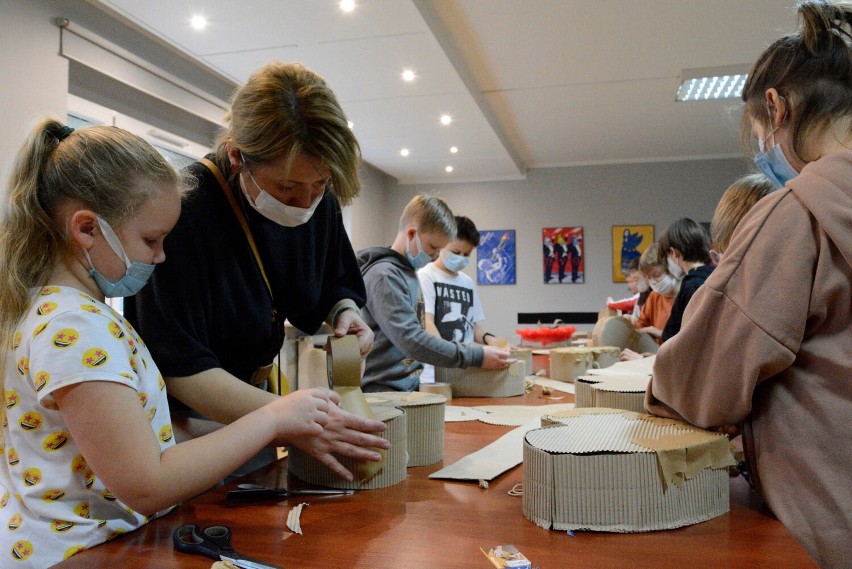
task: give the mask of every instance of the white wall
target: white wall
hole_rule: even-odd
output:
[[[355,235],[361,246],[388,245],[396,233],[398,217],[408,200],[419,192],[443,197],[456,214],[470,216],[480,230],[516,229],[517,243],[517,285],[479,286],[488,330],[517,342],[517,312],[596,312],[603,308],[607,296],[622,298],[628,294],[625,284],[612,282],[611,230],[613,225],[653,224],[656,238],[671,223],[681,217],[691,217],[698,221],[710,221],[717,202],[728,185],[749,171],[743,159],[532,169],[524,181],[438,185],[413,185],[399,186],[387,192],[381,239],[370,242]],[[583,226],[585,246],[585,284],[544,284],[542,273],[542,227]],[[475,279],[475,261],[465,271]]]
[[[50,20],[56,14],[50,7],[40,2],[26,2],[14,0],[0,0],[0,76],[4,79],[0,94],[0,179],[5,190],[11,171],[12,163],[29,132],[40,119],[49,116],[60,119],[65,119],[68,82],[68,61],[58,55],[60,30]]]

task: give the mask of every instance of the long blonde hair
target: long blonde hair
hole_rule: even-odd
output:
[[[359,174],[361,159],[359,144],[348,124],[348,120],[333,91],[320,76],[297,63],[272,62],[252,74],[247,83],[234,94],[226,120],[230,124],[217,140],[216,163],[223,172],[229,172],[228,148],[238,149],[249,163],[267,163],[285,156],[287,168],[299,153],[318,160],[331,171],[331,191],[342,205],[348,205],[360,193],[361,185]]]
[[[140,138],[116,127],[95,126],[73,131],[56,120],[46,119],[35,128],[19,153],[10,182],[0,227],[0,392],[5,403],[5,365],[17,326],[31,303],[31,288],[44,286],[66,250],[68,238],[64,221],[60,219],[60,209],[69,204],[77,204],[90,209],[117,227],[166,186],[182,192],[185,186],[169,163],[149,144]],[[5,404],[0,409],[0,420],[5,414]]]

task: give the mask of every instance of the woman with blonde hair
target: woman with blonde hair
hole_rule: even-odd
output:
[[[144,524],[181,501],[204,491],[270,442],[316,437],[334,417],[339,399],[330,389],[307,390],[276,400],[219,431],[184,444],[175,444],[165,385],[153,358],[134,328],[105,302],[106,297],[130,297],[144,287],[155,266],[165,261],[163,242],[178,219],[183,184],[169,164],[147,142],[116,127],[90,127],[76,131],[50,119],[38,126],[20,153],[0,227],[0,383],[4,396],[2,442],[4,460],[0,461],[0,566],[42,569]],[[361,429],[381,430],[383,423],[362,420]],[[387,449],[387,441],[370,435],[370,445]]]
[[[232,422],[278,397],[266,387],[281,384],[277,368],[271,364],[283,346],[285,319],[300,330],[313,334],[325,320],[338,336],[357,334],[362,356],[370,351],[374,334],[361,318],[359,307],[367,300],[364,285],[342,220],[341,207],[350,203],[360,192],[360,149],[335,94],[320,76],[300,65],[273,62],[256,71],[233,96],[226,130],[220,136],[214,153],[189,167],[189,171],[198,181],[198,189],[185,204],[180,218],[165,247],[168,258],[142,293],[126,304],[126,314],[143,335],[161,368],[180,417],[204,418],[200,432]],[[352,416],[342,415],[319,437],[294,442],[329,458],[329,463],[341,476],[351,476],[328,452],[363,458],[362,437]],[[243,472],[273,461],[276,453],[271,447]]]
[[[772,43],[752,67],[742,94],[745,105],[743,133],[757,140],[756,166],[780,189],[760,200],[740,223],[721,263],[693,298],[685,314],[681,331],[659,349],[645,405],[651,413],[681,418],[704,428],[740,426],[752,481],[776,515],[822,567],[848,567],[852,556],[852,433],[847,422],[852,413],[852,237],[852,5],[811,0],[798,5],[801,29]]]

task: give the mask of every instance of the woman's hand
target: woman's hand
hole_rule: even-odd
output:
[[[373,332],[370,328],[363,320],[356,310],[345,310],[338,315],[334,331],[334,337],[342,337],[348,334],[354,334],[358,339],[360,354],[362,358],[366,357],[371,351],[374,340],[374,336]]]
[[[621,353],[619,357],[620,361],[626,361],[642,359],[644,356],[641,354],[629,349],[624,349]]]
[[[490,346],[483,346],[484,356],[481,367],[485,369],[505,369],[518,360],[510,357],[510,353],[508,349],[497,348]]]
[[[324,465],[345,479],[351,481],[354,476],[333,455],[344,456],[360,460],[380,461],[382,456],[373,449],[390,449],[390,442],[372,433],[383,432],[387,428],[383,422],[369,419],[350,413],[338,407],[339,397],[334,391],[322,388],[295,391],[266,407],[275,414],[279,429],[279,437],[317,459]]]

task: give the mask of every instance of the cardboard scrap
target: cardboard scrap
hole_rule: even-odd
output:
[[[286,525],[292,532],[302,535],[303,533],[300,524],[300,518],[303,507],[307,506],[307,503],[301,503],[291,509],[287,516]]]

